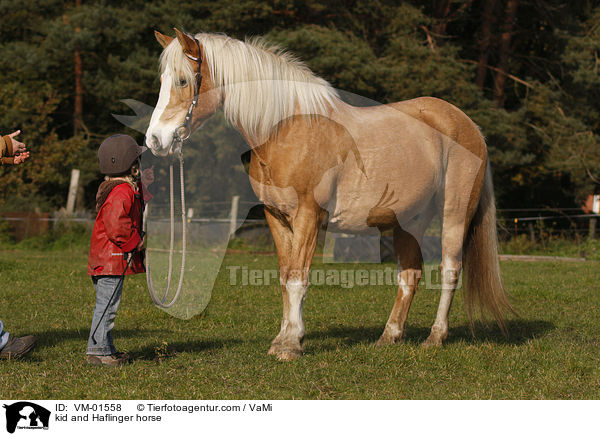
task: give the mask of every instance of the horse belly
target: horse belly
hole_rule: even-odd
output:
[[[422,155],[417,164],[412,160],[408,160],[399,146],[390,145],[377,150],[361,149],[365,172],[361,171],[352,157],[346,161],[334,187],[335,197],[330,205],[328,230],[351,233],[371,233],[379,228],[388,228],[398,225],[403,226],[421,212],[428,206],[440,185],[440,167],[435,164],[435,160]]]

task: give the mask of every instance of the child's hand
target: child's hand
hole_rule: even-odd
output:
[[[154,182],[154,172],[153,170],[154,166],[151,167],[146,169],[142,172],[141,181],[143,185],[147,187]]]
[[[137,244],[136,250],[141,252],[142,251],[143,251],[147,248],[145,247],[146,241],[146,237],[144,234],[144,236],[138,245]]]

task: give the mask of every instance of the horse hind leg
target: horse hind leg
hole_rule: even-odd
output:
[[[462,237],[464,226],[461,222],[460,226],[454,226],[454,232],[444,230],[442,239],[441,288],[441,296],[435,321],[431,329],[430,334],[424,343],[424,346],[441,346],[448,336],[449,326],[449,312],[457,285],[462,267],[461,257],[462,249]],[[447,233],[454,233],[454,237],[450,237]]]
[[[422,255],[419,243],[412,234],[398,227],[394,228],[394,247],[398,263],[398,272],[399,287],[396,299],[383,333],[377,343],[378,346],[395,343],[403,339],[404,331],[404,327],[412,301],[417,289],[422,272]]]
[[[424,343],[425,346],[441,346],[448,336],[449,328],[449,313],[462,267],[462,255],[465,233],[472,216],[472,211],[467,207],[478,198],[478,189],[481,181],[475,178],[477,171],[465,171],[463,166],[469,164],[472,168],[481,164],[480,160],[474,162],[466,159],[451,159],[446,174],[446,180],[444,186],[444,194],[439,200],[440,208],[443,212],[442,231],[441,292],[437,314],[429,336]]]
[[[465,239],[465,235],[479,202],[481,190],[484,181],[486,162],[485,142],[478,129],[471,125],[471,130],[466,128],[461,131],[461,139],[456,143],[448,143],[447,165],[444,176],[443,193],[439,198],[439,208],[442,213],[442,233],[441,294],[437,314],[429,336],[424,343],[425,346],[440,346],[448,336],[449,326],[448,316],[462,267],[462,252]]]

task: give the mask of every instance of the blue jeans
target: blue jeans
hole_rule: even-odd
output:
[[[94,309],[92,323],[86,354],[91,355],[110,355],[116,353],[117,351],[114,345],[111,331],[114,327],[114,322],[121,299],[124,280],[119,276],[92,276],[92,280],[96,291],[96,304]],[[97,325],[97,329],[95,335],[96,344],[94,344],[92,337]],[[102,316],[106,308],[106,313]]]
[[[4,327],[2,322],[0,319],[0,351],[5,346],[8,341],[9,337],[9,336],[8,332],[4,331],[3,328]]]

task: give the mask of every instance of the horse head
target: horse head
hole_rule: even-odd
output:
[[[160,59],[161,69],[161,86],[157,104],[153,112],[149,126],[146,133],[146,144],[156,156],[165,156],[184,140],[218,109],[221,101],[219,93],[215,91],[213,83],[200,42],[193,36],[175,29],[177,38],[170,37],[155,31],[156,39],[164,49]]]

